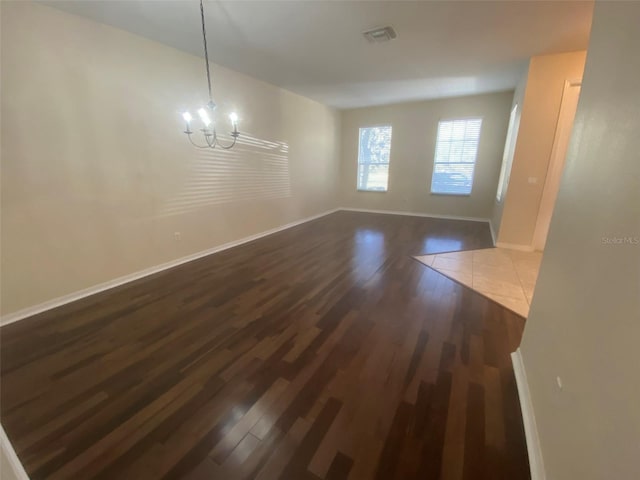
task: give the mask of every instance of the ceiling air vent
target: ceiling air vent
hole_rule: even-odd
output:
[[[364,37],[370,42],[375,43],[385,42],[396,38],[397,35],[393,27],[389,26],[375,28],[364,32],[363,33]]]

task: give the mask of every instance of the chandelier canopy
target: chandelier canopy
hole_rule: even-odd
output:
[[[184,120],[186,124],[185,133],[192,144],[198,148],[216,148],[216,146],[225,149],[231,149],[236,143],[237,139],[240,135],[238,129],[238,115],[233,111],[229,116],[229,120],[233,129],[230,134],[234,141],[226,145],[220,142],[216,130],[214,122],[214,114],[216,109],[216,105],[212,97],[212,92],[210,71],[206,35],[205,20],[203,4],[203,0],[200,0],[200,7],[204,50],[207,79],[208,85],[209,101],[205,106],[200,108],[197,112],[203,126],[200,130],[206,143],[202,144],[196,143],[192,137],[194,133],[191,128],[191,124],[193,117],[190,112],[186,111],[182,114]]]

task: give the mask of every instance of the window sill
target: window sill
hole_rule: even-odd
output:
[[[387,190],[372,190],[360,189],[356,189],[356,192],[373,193],[386,193],[389,191]]]
[[[464,197],[470,197],[471,195],[471,193],[465,194],[467,193],[446,193],[430,192],[430,195],[441,196],[445,196]]]

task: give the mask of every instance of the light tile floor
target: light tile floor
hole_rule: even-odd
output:
[[[542,256],[541,252],[525,252],[501,248],[486,249],[419,256],[414,257],[419,261],[448,277],[476,291],[524,317],[528,315]]]

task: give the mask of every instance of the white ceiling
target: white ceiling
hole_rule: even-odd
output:
[[[207,1],[205,7],[210,56],[214,62],[338,108],[346,108],[505,90],[515,87],[529,56],[585,49],[587,45],[593,4],[579,1],[496,1],[413,1]],[[79,1],[44,2],[60,9],[102,22],[197,55],[203,56],[198,0],[173,0]],[[371,44],[360,33],[365,30],[380,25],[393,25],[399,37],[389,43]]]

